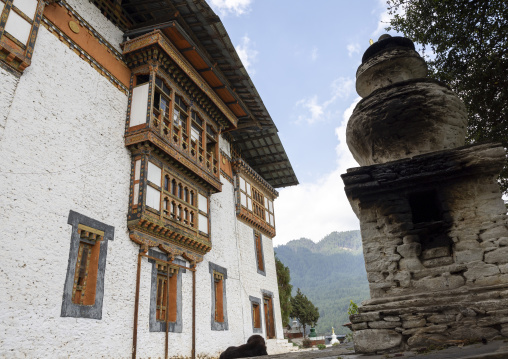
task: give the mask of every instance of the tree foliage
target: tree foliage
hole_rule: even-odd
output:
[[[276,256],[275,260],[276,264],[276,270],[278,286],[279,296],[283,325],[286,326],[289,324],[289,319],[291,311],[291,295],[293,286],[290,283],[290,271]]]
[[[469,143],[500,141],[508,149],[508,1],[504,0],[387,0],[389,12],[392,17],[388,31],[392,28],[421,45],[423,53],[430,48],[436,57],[426,56],[432,77],[449,85],[464,102],[468,110],[469,121],[467,139]],[[508,194],[508,160],[500,176],[500,183],[503,191]]]
[[[291,298],[291,305],[292,309],[291,312],[291,316],[297,319],[303,327],[303,332],[305,336],[305,334],[307,325],[315,326],[320,316],[318,308],[301,292],[299,287],[295,296]]]
[[[350,316],[356,314],[358,314],[358,305],[352,300],[350,300],[350,304],[348,308],[348,315]]]

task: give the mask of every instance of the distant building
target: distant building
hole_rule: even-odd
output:
[[[274,206],[278,188],[299,184],[273,123],[219,19],[204,0],[106,1],[1,0],[0,37],[0,178],[2,184],[0,225],[2,229],[0,264],[1,306],[0,357],[142,358],[216,356],[228,346],[244,343],[249,336],[257,332],[267,339],[269,353],[285,351],[272,240],[276,233]]]

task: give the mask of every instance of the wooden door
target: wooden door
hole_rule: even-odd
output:
[[[266,338],[268,339],[275,338],[275,331],[274,322],[273,309],[272,298],[270,297],[265,297],[263,298],[264,304],[265,322]]]

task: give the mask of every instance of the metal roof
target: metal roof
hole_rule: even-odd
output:
[[[241,61],[220,19],[204,0],[91,0],[105,15],[125,32],[125,36],[133,38],[158,28],[166,35],[239,119],[237,128],[232,127],[222,132],[228,134],[244,160],[275,188],[291,186],[299,183],[278,135],[278,131],[251,79]]]

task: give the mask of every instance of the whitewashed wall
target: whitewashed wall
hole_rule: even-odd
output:
[[[7,118],[16,89],[19,80],[17,77],[0,67],[0,82],[1,86],[0,97],[0,142],[2,139],[6,124]]]
[[[7,118],[3,139],[0,143],[0,181],[2,188],[0,223],[2,230],[0,270],[0,357],[64,357],[84,358],[105,356],[110,357],[128,357],[125,346],[126,328],[132,327],[136,261],[136,247],[127,237],[126,218],[129,186],[130,156],[124,145],[123,138],[127,97],[43,27],[39,33],[31,65],[20,78]],[[70,246],[71,226],[66,223],[70,209],[115,227],[115,239],[109,243],[105,278],[103,320],[60,318],[61,304]]]
[[[130,168],[130,155],[123,142],[127,96],[41,26],[31,64],[19,80],[0,68],[0,137],[0,180],[3,190],[0,200],[0,226],[2,230],[0,272],[0,357],[10,358],[41,357],[68,358],[131,358],[131,350],[138,247],[128,237],[126,218],[128,207]],[[257,274],[252,228],[236,220],[233,185],[222,177],[223,191],[211,197],[212,250],[198,266],[196,274],[196,353],[204,357],[217,357],[227,346],[243,344],[252,333],[252,322],[249,295],[261,298],[261,289],[273,291],[277,338],[282,338],[282,331],[272,243],[271,239],[262,237],[267,277]],[[70,209],[115,227],[114,241],[109,241],[105,274],[104,301],[101,320],[60,317],[63,291],[67,268],[72,227],[67,222]],[[165,333],[149,333],[150,280],[152,264],[142,259],[138,333],[138,358],[155,358],[164,356]],[[192,324],[192,272],[182,273],[182,310],[183,332],[169,334],[170,356],[189,357],[191,352]],[[225,267],[228,275],[226,284],[228,331],[211,330],[211,308],[212,298],[209,262]],[[87,1],[71,0],[70,4],[114,45],[121,41],[121,32],[99,14],[97,9]],[[229,154],[229,143],[221,139],[220,148]]]

